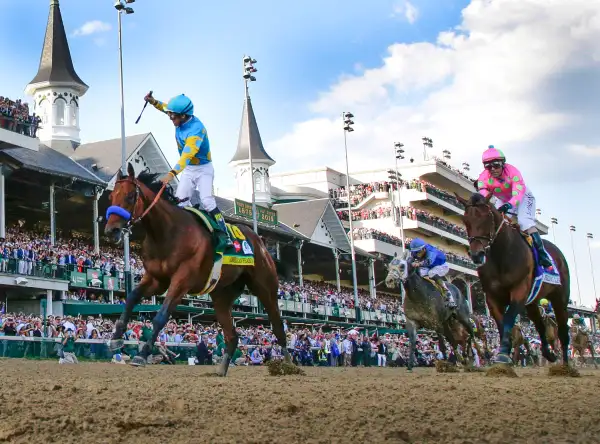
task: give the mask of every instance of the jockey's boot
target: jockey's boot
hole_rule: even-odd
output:
[[[445,281],[439,276],[435,276],[434,278],[436,282],[442,288],[446,291],[444,293],[446,305],[448,308],[452,309],[456,308],[457,305],[451,292],[446,285]]]
[[[232,246],[233,244],[225,223],[224,217],[217,207],[210,212],[213,217],[217,223],[224,238],[227,246]]]
[[[538,257],[540,265],[545,268],[548,268],[552,266],[552,262],[551,262],[549,257],[543,246],[544,245],[538,231],[530,234],[533,240],[533,244],[538,253]]]

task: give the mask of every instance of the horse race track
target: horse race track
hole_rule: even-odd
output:
[[[481,373],[438,374],[432,369],[416,369],[412,375],[399,368],[371,369],[308,368],[306,376],[270,377],[265,368],[233,367],[227,379],[205,376],[215,368],[198,366],[153,366],[140,369],[111,364],[60,365],[56,363],[0,359],[1,385],[0,442],[108,443],[113,442],[148,443],[218,443],[223,442],[284,443],[309,442],[336,443],[383,442],[416,443],[589,443],[600,441],[600,371],[583,369],[581,378],[549,378],[546,370],[518,370],[519,378],[493,378]]]

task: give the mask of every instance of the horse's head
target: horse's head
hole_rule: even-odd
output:
[[[493,195],[490,193],[486,198],[478,193],[474,193],[469,200],[464,199],[455,193],[457,198],[465,207],[463,219],[467,232],[469,244],[469,253],[473,262],[479,267],[485,265],[487,253],[491,247],[498,232],[499,226],[497,219],[502,217],[497,211],[495,207],[489,203]]]
[[[406,251],[399,257],[395,257],[388,265],[388,272],[385,281],[386,286],[389,288],[395,288],[399,286],[400,282],[406,280],[410,274],[412,259],[408,250],[404,250]]]
[[[113,242],[118,243],[122,240],[122,231],[130,225],[132,220],[141,214],[144,206],[143,202],[139,202],[143,195],[135,175],[134,167],[129,162],[127,170],[127,176],[123,175],[121,170],[119,170],[113,190],[109,197],[110,205],[107,210],[106,217],[105,234],[111,238]]]

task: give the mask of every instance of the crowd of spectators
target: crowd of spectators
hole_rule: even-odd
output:
[[[406,334],[387,333],[379,334],[378,330],[365,331],[358,327],[349,329],[327,329],[322,325],[298,325],[290,326],[284,321],[287,345],[297,363],[303,365],[338,366],[374,365],[383,366],[405,366],[409,356],[409,340]],[[50,316],[45,320],[38,316],[13,313],[5,313],[1,310],[0,317],[0,352],[2,357],[26,357],[30,356],[53,357],[60,356],[63,340],[52,344],[27,341],[2,341],[3,336],[14,336],[62,339],[70,335],[77,339],[98,339],[105,341],[111,337],[115,322],[101,317]],[[171,363],[173,357],[194,358],[198,364],[214,364],[220,361],[225,345],[222,331],[217,324],[207,325],[171,320],[158,335],[159,342],[152,352],[166,357]],[[234,365],[261,365],[269,359],[278,359],[283,355],[273,331],[262,325],[236,327],[239,338],[239,347],[233,358]],[[422,331],[417,338],[416,360],[419,366],[431,366],[441,355],[435,333]],[[114,356],[102,342],[80,341],[75,343],[74,354],[87,359],[109,359]],[[476,357],[476,363],[480,364],[488,360],[500,343],[494,320],[485,316],[480,316],[488,339],[488,349],[484,355]],[[149,319],[140,319],[129,322],[124,339],[131,341],[146,341],[152,325]],[[522,326],[525,337],[532,343],[533,359],[539,352],[539,339],[533,325],[523,321]],[[592,339],[597,353],[600,353],[600,335],[594,335]],[[124,350],[133,355],[140,350],[135,346]],[[451,353],[449,360],[455,359]]]
[[[354,240],[373,239],[377,240],[400,247],[402,247],[402,238],[370,228],[362,227],[352,229]],[[452,263],[474,269],[476,267],[471,260],[466,256],[443,250],[448,261]],[[407,250],[410,246],[410,243],[413,239],[409,237],[405,237],[405,247]]]
[[[447,232],[466,239],[467,235],[466,230],[462,227],[447,220],[433,214],[428,211],[419,209],[412,207],[405,206],[401,208],[402,216],[412,220],[417,220]],[[372,208],[366,208],[352,212],[353,221],[380,219],[391,217],[393,213],[391,203],[388,202]],[[338,210],[337,213],[340,219],[346,221],[349,219],[348,212]],[[396,214],[399,212],[396,207]]]
[[[119,281],[124,281],[124,262],[122,258],[122,252],[117,249],[104,245],[102,251],[97,254],[87,238],[71,232],[67,237],[58,237],[53,247],[48,233],[25,230],[18,226],[7,229],[6,238],[0,240],[0,272],[9,272],[27,275],[36,275],[43,270],[52,277],[60,278],[67,276],[70,271],[86,272],[87,268],[100,269],[103,275],[118,277]],[[139,280],[144,272],[142,262],[134,250],[131,255],[130,268],[135,280]]]
[[[41,119],[34,113],[30,115],[28,104],[18,99],[14,101],[8,98],[0,96],[0,128],[35,138]]]

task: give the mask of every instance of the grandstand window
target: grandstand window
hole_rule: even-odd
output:
[[[57,125],[64,125],[65,123],[66,111],[66,102],[61,98],[60,98],[55,101],[55,119],[54,124]]]
[[[76,105],[75,107],[73,103],[71,103],[70,107],[69,107],[71,115],[71,123],[70,121],[71,126],[77,126],[77,110]]]
[[[261,183],[261,179],[260,174],[257,174],[255,177],[254,182],[255,180],[255,191],[260,192],[262,191]]]

